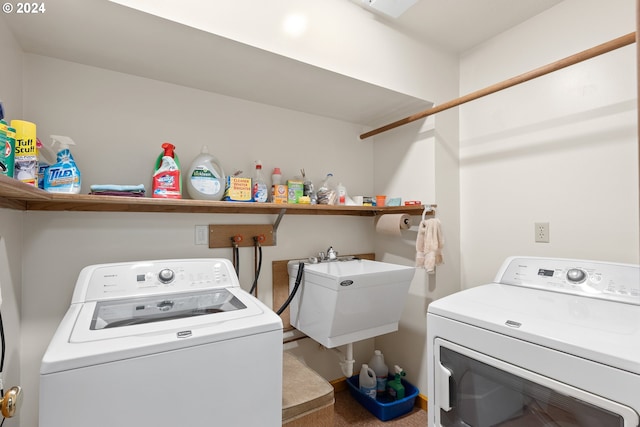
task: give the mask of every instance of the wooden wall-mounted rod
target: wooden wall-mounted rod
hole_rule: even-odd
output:
[[[549,64],[528,72],[463,96],[391,123],[360,135],[360,139],[365,139],[378,134],[454,107],[536,78],[600,55],[631,44],[636,41],[636,33],[633,32],[626,35]]]

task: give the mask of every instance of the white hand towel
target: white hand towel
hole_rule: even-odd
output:
[[[435,266],[443,263],[443,257],[441,251],[444,244],[444,240],[442,235],[440,219],[435,218],[421,221],[416,242],[416,267],[423,268],[429,273],[435,273]]]

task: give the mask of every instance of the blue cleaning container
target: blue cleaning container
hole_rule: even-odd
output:
[[[405,389],[405,398],[398,400],[392,400],[386,393],[378,398],[374,399],[359,390],[359,378],[357,374],[347,379],[347,383],[349,387],[352,396],[362,405],[380,420],[387,421],[408,413],[413,409],[419,390],[407,381],[403,379],[401,381]],[[394,376],[389,376],[389,380],[393,380]]]

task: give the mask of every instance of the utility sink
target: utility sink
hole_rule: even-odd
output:
[[[334,347],[396,331],[406,300],[410,284],[415,272],[414,267],[369,260],[352,259],[344,261],[340,260],[304,265],[304,274],[299,288],[290,305],[290,315],[291,323],[294,327],[328,348]],[[290,262],[288,266],[290,292],[294,287],[299,267],[298,262]]]

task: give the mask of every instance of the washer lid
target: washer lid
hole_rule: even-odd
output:
[[[157,295],[144,297],[90,302],[71,305],[70,312],[76,313],[73,319],[64,319],[60,326],[69,329],[68,343],[80,343],[130,337],[162,334],[171,331],[207,327],[211,325],[225,325],[224,328],[233,329],[229,322],[244,318],[264,315],[265,310],[250,294],[235,288],[227,289],[211,289],[203,291]]]
[[[598,299],[545,290],[493,283],[465,290],[432,302],[428,308],[428,315],[436,315],[561,351],[621,369],[640,374],[640,306],[608,300]]]
[[[98,301],[95,307],[89,329],[97,330],[157,322],[238,310],[242,310],[248,308],[243,303],[226,289],[213,289],[211,290],[191,293],[159,295],[147,297],[116,300]]]

